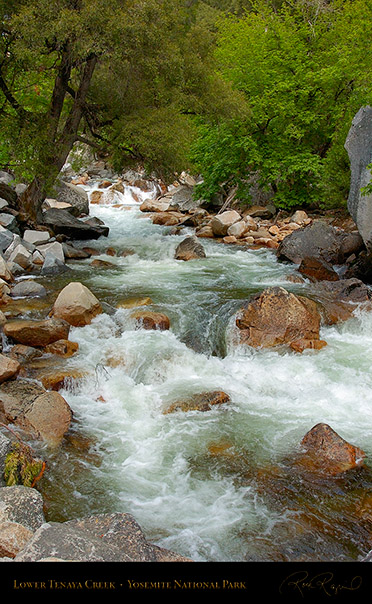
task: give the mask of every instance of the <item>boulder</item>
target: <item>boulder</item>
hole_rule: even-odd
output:
[[[88,252],[81,249],[76,248],[72,245],[66,244],[68,243],[64,243],[62,244],[63,248],[64,258],[68,260],[72,259],[76,259],[80,260],[81,259],[85,259],[90,257],[90,254]]]
[[[70,282],[59,294],[53,306],[51,313],[53,317],[65,320],[69,324],[76,327],[80,327],[90,324],[93,318],[102,312],[102,307],[99,301],[94,295],[86,286],[79,282]],[[60,339],[68,339],[66,338],[57,338]]]
[[[21,422],[25,411],[33,402],[38,397],[46,393],[44,388],[35,382],[18,378],[17,380],[9,381],[2,383],[0,387],[0,413],[4,418],[6,422],[15,423]]]
[[[34,532],[45,523],[45,519],[43,509],[43,499],[41,494],[35,489],[22,486],[12,486],[8,487],[4,487],[0,489],[0,523],[10,522],[19,524]]]
[[[278,259],[292,262],[296,264],[300,264],[304,258],[312,258],[324,261],[332,265],[342,264],[345,260],[345,256],[343,248],[343,242],[347,234],[339,231],[335,228],[319,220],[311,224],[295,230],[283,239],[278,248],[277,253]]]
[[[77,216],[83,214],[89,214],[89,200],[88,195],[84,189],[76,185],[59,180],[55,187],[55,192],[56,198],[59,202],[63,202],[69,204],[74,208],[74,214]]]
[[[69,341],[71,340],[62,339],[55,342],[49,345],[44,348],[44,352],[48,354],[54,354],[61,357],[68,358],[74,355],[78,351],[79,347],[78,343]]]
[[[137,311],[132,314],[132,318],[135,320],[137,327],[147,330],[168,330],[170,327],[170,321],[168,317],[164,313],[160,313],[143,310],[144,311]]]
[[[12,232],[14,233],[18,233],[19,235],[19,229],[18,222],[16,216],[13,215],[9,213],[0,213],[0,225]]]
[[[60,262],[64,263],[65,259],[63,245],[57,241],[50,242],[37,246],[37,250],[45,257],[49,253],[54,255]]]
[[[298,271],[312,281],[320,281],[324,280],[329,281],[335,281],[339,280],[339,275],[334,269],[332,265],[328,263],[323,260],[316,258],[307,258],[309,257],[303,259],[298,269]]]
[[[8,557],[9,558],[14,558],[26,545],[33,535],[33,531],[18,523],[6,521],[0,523],[0,558]]]
[[[12,281],[13,280],[13,276],[12,274],[9,266],[2,256],[0,256],[0,278],[8,282]]]
[[[25,411],[22,420],[22,427],[52,446],[59,445],[63,437],[68,430],[70,426],[72,418],[72,412],[68,404],[58,392],[52,391],[46,392],[37,397],[33,402]]]
[[[3,252],[10,246],[13,240],[13,238],[14,234],[0,225],[0,251]]]
[[[20,244],[15,247],[15,248],[8,258],[9,262],[13,262],[21,266],[24,270],[30,267],[32,263],[32,254],[24,245]]]
[[[161,199],[156,200],[150,199],[146,199],[140,206],[140,210],[143,212],[165,212],[170,208],[168,207],[170,206],[169,201],[164,200],[163,202]]]
[[[47,250],[45,253],[44,258],[41,269],[41,275],[46,276],[54,276],[66,272],[71,269],[52,252],[54,251]]]
[[[240,214],[234,210],[229,210],[217,215],[213,217],[210,223],[213,232],[216,237],[225,237],[230,226],[241,220]]]
[[[151,219],[154,224],[164,226],[174,226],[179,224],[183,217],[183,215],[175,212],[162,212],[158,211],[151,215]]]
[[[71,215],[65,210],[50,209],[43,214],[43,223],[56,235],[62,234],[72,239],[76,240],[97,239],[102,236],[107,236],[109,232],[109,228],[101,225],[92,225]]]
[[[302,296],[297,296],[280,287],[271,287],[254,296],[238,314],[236,320],[236,324],[240,331],[242,342],[254,347],[271,347],[281,345],[288,345],[299,340],[310,342],[308,348],[314,348],[314,340],[319,340],[320,315],[315,302]]]
[[[20,363],[16,360],[8,357],[0,353],[0,383],[1,383],[10,379],[17,376],[21,368]]]
[[[372,299],[372,294],[368,286],[359,280],[351,278],[352,279],[343,279],[336,281],[323,281],[313,284],[309,290],[309,294],[317,303],[323,317],[324,324],[333,324],[350,318],[355,310],[362,305],[364,308],[371,309]]]
[[[29,320],[23,319],[8,321],[4,326],[4,332],[7,337],[21,344],[38,347],[44,347],[58,340],[64,339],[68,339],[70,324],[61,318],[57,317],[53,317],[45,320]]]
[[[24,241],[25,241],[32,244],[36,246],[39,245],[44,244],[48,242],[50,238],[50,235],[48,231],[42,230],[36,230],[26,229],[24,232],[23,237]]]
[[[175,251],[175,259],[178,260],[188,261],[189,260],[201,258],[205,258],[206,254],[204,248],[201,244],[196,237],[186,237],[177,247]]]
[[[60,523],[52,522],[44,523],[35,533],[24,549],[15,558],[15,562],[30,562],[54,559],[76,562],[163,562],[178,561],[183,562],[192,561],[171,551],[165,550],[153,545],[147,541],[140,526],[130,514],[122,513],[104,514]]]
[[[200,238],[214,238],[214,233],[212,227],[209,225],[204,225],[206,226],[201,226],[196,232],[196,236]]]
[[[29,280],[22,280],[15,284],[12,288],[10,293],[11,297],[19,298],[28,297],[43,297],[47,295],[47,291],[44,286],[31,279]]]
[[[362,189],[370,183],[371,179],[371,173],[368,167],[371,163],[372,151],[372,107],[366,106],[360,108],[352,121],[345,143],[345,148],[348,154],[350,162],[351,177],[348,201],[348,209],[368,250],[370,250],[372,245],[372,194],[363,195]]]
[[[229,227],[227,231],[227,235],[230,236],[236,237],[238,239],[244,236],[248,229],[248,225],[246,221],[244,220],[240,220]]]
[[[198,411],[205,412],[210,410],[213,406],[228,403],[230,399],[229,395],[222,391],[214,391],[210,392],[197,393],[183,400],[175,401],[162,413],[167,414],[179,411],[185,412],[192,411]]]
[[[349,443],[341,437],[328,425],[324,423],[319,423],[310,430],[304,437],[301,442],[301,446],[304,453],[300,458],[300,463],[308,469],[330,475],[336,475],[351,469],[362,466],[365,453],[360,449]]]
[[[193,186],[189,186],[185,184],[176,188],[171,198],[170,204],[172,208],[176,209],[182,212],[188,211],[195,208],[199,207],[201,202],[193,199],[194,190]]]

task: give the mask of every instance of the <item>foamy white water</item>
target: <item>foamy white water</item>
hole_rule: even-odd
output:
[[[64,481],[63,490],[71,495],[54,507],[64,518],[111,510],[132,513],[150,541],[199,561],[237,561],[264,557],[259,547],[278,540],[278,529],[291,518],[291,509],[277,509],[256,490],[255,469],[277,463],[297,447],[305,433],[319,422],[327,423],[347,440],[371,455],[372,315],[363,312],[343,324],[323,328],[322,337],[329,343],[325,349],[298,354],[282,350],[255,350],[235,344],[234,316],[242,301],[267,286],[279,284],[293,291],[306,291],[306,286],[289,283],[284,280],[293,267],[278,263],[274,254],[269,250],[248,251],[202,239],[208,258],[187,262],[174,261],[174,251],[182,237],[168,234],[170,228],[155,226],[136,206],[126,209],[92,205],[91,212],[110,226],[110,236],[94,244],[116,268],[92,269],[87,261],[75,264],[76,280],[82,280],[96,295],[115,306],[120,299],[150,296],[153,309],[167,313],[171,320],[170,331],[136,330],[128,309],[98,316],[88,327],[71,329],[70,339],[79,343],[79,352],[69,363],[86,369],[90,377],[61,392],[72,407],[77,424],[94,440],[94,461],[80,460]],[[212,390],[224,390],[232,402],[205,412],[162,414],[169,404],[192,394]],[[128,257],[106,257],[104,251],[109,246],[133,251]],[[55,466],[71,463],[71,453],[66,454],[66,460],[56,459]],[[216,448],[226,445],[226,454],[214,455]],[[355,557],[361,553],[354,541]]]

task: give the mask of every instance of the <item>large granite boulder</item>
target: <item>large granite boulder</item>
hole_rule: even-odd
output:
[[[368,106],[360,108],[353,120],[344,145],[350,159],[351,179],[348,200],[348,209],[368,250],[372,248],[372,193],[365,195],[361,190],[369,184],[371,180],[371,173],[368,167],[372,162],[372,107]]]
[[[315,302],[303,296],[297,296],[281,287],[270,287],[255,296],[239,311],[236,320],[236,324],[240,332],[242,342],[256,348],[262,347],[264,348],[282,345],[288,345],[298,352],[308,348],[314,348],[318,349],[326,345],[319,337],[319,333],[321,318]]]
[[[283,239],[277,250],[277,256],[279,260],[289,261],[299,265],[305,259],[317,259],[332,265],[338,265],[342,264],[351,252],[350,244],[351,234],[342,231],[320,220],[316,220],[311,224],[295,230],[289,235]]]
[[[174,561],[185,562],[192,561],[171,551],[165,550],[153,545],[147,541],[140,526],[130,514],[122,513],[104,514],[60,523],[52,522],[44,523],[35,533],[24,549],[15,558],[15,562],[31,562],[55,560],[78,562],[170,562]]]
[[[68,339],[70,324],[60,318],[52,318],[38,321],[38,320],[19,319],[19,320],[8,321],[4,326],[4,335],[21,344],[37,347],[44,347],[52,343],[62,339]]]
[[[227,235],[228,230],[232,225],[241,220],[241,215],[237,211],[233,210],[228,210],[213,217],[210,223],[213,232],[216,237],[223,237]]]
[[[72,205],[72,213],[77,216],[84,214],[89,214],[89,200],[88,195],[84,189],[74,184],[59,180],[55,187],[55,193],[57,201]]]
[[[49,209],[43,215],[43,219],[44,225],[52,231],[54,235],[65,235],[70,238],[76,240],[97,239],[102,236],[107,236],[109,232],[108,227],[100,225],[90,224],[71,215],[68,211],[61,209]]]
[[[93,318],[102,312],[102,307],[99,301],[87,287],[79,282],[71,282],[60,292],[53,306],[51,313],[53,317],[61,319],[65,321],[70,325],[77,327],[81,327],[90,324]]]

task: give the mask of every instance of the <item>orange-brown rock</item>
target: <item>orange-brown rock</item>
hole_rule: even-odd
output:
[[[185,412],[192,411],[200,411],[205,412],[210,410],[213,406],[228,403],[230,399],[229,395],[222,391],[214,391],[210,392],[198,393],[184,400],[180,400],[173,403],[162,413],[167,414],[179,411]]]
[[[151,216],[153,224],[165,226],[173,226],[178,224],[183,219],[183,215],[179,213],[173,212],[157,212]]]
[[[321,259],[313,258],[304,258],[301,263],[298,270],[302,274],[308,278],[312,281],[335,281],[339,280],[339,275],[334,269],[332,265],[326,262]]]
[[[324,423],[319,423],[312,428],[304,437],[300,443],[304,452],[300,458],[300,462],[306,469],[331,475],[335,475],[357,467],[361,466],[365,457],[365,453],[359,448],[347,442],[341,437],[328,425]]]
[[[21,368],[20,363],[15,359],[10,358],[0,353],[0,383],[1,383],[10,379],[17,376]]]
[[[4,326],[4,332],[6,336],[21,344],[36,347],[44,347],[58,340],[67,339],[69,334],[70,326],[66,321],[61,318],[52,318],[40,321],[30,320],[21,320],[8,321]]]
[[[76,327],[83,326],[90,324],[93,318],[102,312],[102,307],[99,301],[87,287],[78,282],[70,282],[59,294],[53,306],[51,313],[53,317],[59,318],[64,320],[71,325]],[[61,337],[60,339],[68,339]]]
[[[326,341],[318,339],[316,340],[311,340],[302,338],[294,341],[290,343],[290,348],[296,352],[302,352],[307,349],[312,349],[319,350],[328,345]]]
[[[271,347],[284,344],[288,345],[298,340],[319,340],[320,316],[316,303],[302,296],[297,296],[281,287],[270,287],[252,298],[243,309],[237,314],[236,325],[241,331],[242,342],[254,347]]]
[[[91,266],[101,268],[115,268],[115,264],[112,263],[101,259],[94,259],[90,264]]]
[[[53,354],[67,358],[72,356],[78,351],[79,347],[78,343],[69,340],[63,339],[64,340],[59,340],[45,347],[44,351],[47,353]]]
[[[69,406],[63,397],[57,392],[46,392],[35,399],[30,407],[26,409],[23,420],[25,429],[28,429],[38,437],[52,446],[57,446],[61,441],[64,435],[68,430],[70,426],[72,418],[72,412]]]
[[[118,308],[135,308],[139,306],[146,306],[152,304],[152,301],[150,297],[145,297],[141,298],[132,298],[122,301],[118,302],[116,306]]]
[[[103,202],[104,196],[104,192],[102,191],[94,190],[90,195],[90,203],[95,204],[99,204]]]
[[[84,371],[73,368],[67,368],[65,369],[58,370],[54,370],[47,372],[43,372],[40,378],[41,383],[46,390],[58,391],[66,386],[70,381],[80,379],[88,375]]]
[[[6,521],[0,522],[0,558],[14,558],[25,546],[32,537],[34,533],[29,528],[16,522]]]
[[[132,314],[132,316],[135,320],[138,327],[148,330],[168,330],[170,327],[170,321],[168,316],[163,313],[160,313],[148,311],[138,311]]]

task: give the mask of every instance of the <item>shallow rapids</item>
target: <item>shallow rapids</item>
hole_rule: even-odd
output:
[[[50,453],[46,492],[49,519],[63,520],[103,512],[129,512],[135,517],[149,541],[198,561],[301,560],[358,560],[368,551],[368,540],[363,527],[354,530],[354,508],[359,506],[357,495],[370,489],[369,477],[357,471],[346,485],[335,480],[310,492],[302,480],[284,483],[275,468],[283,469],[283,459],[295,452],[304,434],[317,423],[326,422],[342,437],[366,451],[368,465],[371,452],[372,407],[371,402],[372,314],[360,313],[345,323],[323,329],[320,337],[329,343],[325,349],[298,354],[287,350],[255,350],[237,344],[233,317],[244,299],[270,285],[281,285],[294,292],[306,292],[306,285],[292,284],[285,278],[294,268],[278,262],[272,250],[250,250],[202,239],[207,258],[184,262],[174,260],[174,250],[184,235],[171,235],[171,228],[154,225],[146,214],[141,213],[128,192],[119,198],[120,207],[91,205],[91,213],[110,227],[110,236],[91,243],[113,267],[90,267],[91,260],[75,261],[71,280],[82,281],[102,301],[110,306],[87,327],[71,329],[70,339],[79,343],[79,353],[69,360],[69,365],[86,370],[87,376],[61,391],[74,412],[76,434],[85,434],[86,446],[72,436],[58,452]],[[150,297],[150,309],[166,313],[172,322],[170,331],[136,330],[129,308],[116,308],[121,301]],[[205,412],[163,414],[168,404],[196,393],[221,389],[229,395],[232,402]],[[108,256],[105,252],[110,246],[127,255]]]

